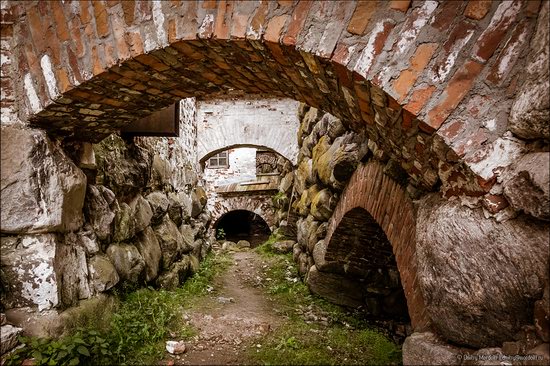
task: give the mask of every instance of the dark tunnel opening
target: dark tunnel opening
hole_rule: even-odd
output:
[[[216,223],[214,226],[217,238],[222,231],[225,236],[225,240],[236,242],[240,240],[248,240],[253,248],[261,244],[267,240],[271,233],[269,226],[259,215],[247,210],[234,210],[223,215]]]

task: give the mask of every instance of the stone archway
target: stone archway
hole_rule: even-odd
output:
[[[235,89],[249,93],[291,98],[332,113],[355,130],[366,130],[370,142],[399,163],[411,178],[412,184],[426,190],[440,190],[447,195],[481,196],[489,192],[496,180],[498,169],[512,164],[523,152],[521,143],[504,135],[507,130],[526,138],[548,138],[546,126],[537,134],[524,130],[547,123],[548,104],[538,99],[532,102],[531,89],[548,90],[537,73],[537,64],[546,47],[548,2],[511,1],[478,3],[464,1],[372,2],[332,2],[282,1],[275,2],[153,1],[128,2],[115,0],[88,2],[13,2],[2,19],[2,50],[12,54],[2,62],[2,123],[31,123],[59,136],[96,141],[129,123],[188,96],[213,96]],[[404,245],[395,252],[413,324],[423,324],[422,295],[417,291],[414,261],[403,266],[399,258],[414,258],[414,248]],[[406,234],[387,216],[380,216],[378,203],[366,208],[383,228],[392,243]],[[533,125],[518,131],[518,124]],[[495,200],[504,199],[498,191]]]
[[[271,203],[271,195],[259,194],[257,195],[242,195],[225,197],[217,202],[212,208],[212,227],[223,216],[229,212],[239,210],[243,210],[252,212],[260,216],[266,222],[269,227],[273,227],[276,222],[275,212]]]
[[[222,98],[197,101],[196,119],[197,123],[197,154],[201,166],[210,157],[224,150],[240,147],[258,147],[276,152],[295,165],[299,149],[295,136],[299,126],[297,112],[299,103],[291,99],[277,100],[279,99],[241,96],[241,98]]]
[[[517,56],[525,46],[534,22],[526,20],[538,15],[538,3],[504,2],[475,7],[466,2],[383,2],[250,2],[151,2],[95,1],[78,3],[18,2],[11,7],[13,35],[9,40],[13,54],[8,67],[6,84],[13,93],[7,93],[3,101],[7,109],[17,109],[19,119],[61,135],[82,139],[97,140],[135,120],[185,97],[204,97],[235,90],[299,100],[337,116],[354,128],[367,130],[369,138],[394,157],[421,186],[430,189],[443,180],[442,190],[449,195],[483,195],[494,183],[493,167],[508,163],[507,156],[496,160],[489,154],[479,156],[474,153],[485,144],[490,153],[498,144],[499,128],[484,129],[484,125],[507,124],[498,112],[515,101],[504,92],[510,80],[506,75],[525,71]],[[497,92],[480,95],[488,73]],[[505,147],[512,155],[518,146],[507,143]],[[478,110],[480,97],[486,110]],[[502,43],[502,53],[495,52]],[[506,32],[513,25],[514,31]]]
[[[377,227],[382,229],[393,250],[402,285],[405,293],[409,314],[413,328],[417,331],[427,327],[429,322],[420,288],[417,284],[416,241],[416,224],[414,208],[412,202],[404,190],[383,172],[383,166],[376,162],[372,161],[357,169],[344,190],[340,200],[329,223],[325,240],[316,245],[314,256],[322,259],[315,262],[321,272],[324,268],[329,270],[342,260],[340,250],[345,250],[350,253],[360,248],[355,248],[353,244],[362,245],[361,239],[356,235],[375,235],[377,244],[382,244],[385,239],[380,237]],[[353,230],[353,226],[357,224],[357,219],[361,220],[360,226],[370,226],[372,230],[365,232],[364,227],[359,232]],[[363,239],[372,241],[372,237]],[[381,253],[373,253],[375,257]],[[379,261],[383,261],[383,255]],[[379,245],[383,249],[384,245]]]
[[[218,235],[220,229],[223,229],[224,239],[236,242],[240,240],[247,240],[251,245],[251,247],[255,247],[266,241],[271,233],[271,230],[268,224],[264,219],[265,215],[260,214],[247,210],[231,210],[223,214],[213,222],[212,228],[215,230],[216,235]]]

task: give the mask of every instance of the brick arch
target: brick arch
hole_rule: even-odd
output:
[[[380,226],[391,245],[407,301],[407,305],[413,328],[417,330],[426,327],[429,322],[421,291],[417,284],[416,241],[416,225],[415,212],[412,202],[406,192],[394,181],[384,174],[382,164],[372,161],[357,169],[344,190],[340,200],[330,220],[325,239],[325,252],[321,254],[329,265],[339,256],[339,249],[345,249],[347,244],[340,243],[337,232],[345,220],[362,219],[362,225]],[[377,236],[375,227],[369,234]],[[381,264],[383,259],[378,260]]]
[[[370,139],[405,168],[411,178],[424,188],[433,189],[444,176],[443,190],[449,194],[479,195],[489,190],[494,178],[490,157],[485,165],[474,152],[501,135],[506,129],[508,110],[514,100],[507,88],[525,73],[525,60],[519,56],[526,48],[536,21],[539,3],[524,1],[489,2],[445,1],[316,2],[304,1],[235,2],[229,1],[97,1],[76,2],[15,2],[9,10],[13,21],[12,56],[6,83],[15,90],[1,101],[7,108],[17,104],[19,118],[57,134],[83,139],[97,140],[126,124],[185,97],[205,97],[236,89],[252,94],[264,93],[277,98],[291,98],[332,113],[356,130],[366,129]],[[460,156],[467,157],[465,166]]]
[[[250,211],[260,216],[267,224],[271,229],[276,223],[276,216],[271,201],[271,195],[263,195],[259,194],[257,195],[246,195],[223,197],[218,197],[214,206],[209,208],[212,214],[211,227],[213,228],[220,219],[229,212],[239,210]]]
[[[225,148],[236,147],[240,145],[253,147],[258,146],[274,151],[296,165],[299,148],[296,137],[296,132],[299,128],[300,124],[297,113],[299,106],[298,102],[288,99],[280,99],[238,96],[232,94],[232,98],[202,100],[197,103],[197,154],[202,162],[207,154],[216,150],[221,151]]]
[[[288,157],[283,155],[278,151],[268,146],[255,144],[238,143],[231,145],[223,146],[214,150],[209,150],[205,155],[203,151],[199,155],[199,161],[200,165],[204,168],[206,161],[211,157],[221,152],[231,149],[248,147],[251,148],[263,149],[268,150],[275,153],[279,156],[281,156],[293,165],[295,165],[295,161],[291,161]]]

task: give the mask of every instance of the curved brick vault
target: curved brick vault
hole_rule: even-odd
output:
[[[211,207],[212,213],[211,227],[215,227],[218,221],[225,215],[233,211],[242,210],[253,212],[261,217],[267,224],[271,228],[276,224],[276,216],[271,201],[271,195],[259,195],[244,195],[225,197],[222,199],[218,199],[212,208]]]
[[[19,118],[57,134],[96,141],[130,122],[168,105],[181,98],[211,96],[235,89],[252,94],[264,93],[276,98],[285,97],[301,101],[331,113],[356,130],[366,129],[370,139],[406,169],[413,182],[426,189],[437,188],[439,179],[444,180],[442,188],[448,195],[462,194],[479,195],[487,191],[494,180],[491,166],[475,175],[469,167],[480,166],[480,158],[474,154],[484,144],[490,144],[504,133],[514,96],[514,84],[525,72],[525,59],[519,56],[526,50],[535,25],[539,6],[537,1],[477,2],[445,1],[316,2],[302,1],[143,1],[113,1],[45,2],[10,2],[3,18],[3,35],[12,52],[10,62],[3,63],[3,110],[17,110]]]
[[[296,165],[299,148],[296,137],[296,132],[300,125],[297,114],[299,103],[293,100],[241,96],[230,98],[198,101],[196,117],[197,123],[197,155],[201,164],[213,155],[226,149],[240,147],[258,147],[273,151],[289,160],[292,164]]]
[[[361,251],[360,245],[371,245],[370,241],[377,239],[372,237],[359,238],[343,237],[353,231],[349,227],[342,232],[342,227],[348,225],[355,218],[360,218],[364,229],[368,231],[367,226],[378,226],[382,228],[387,239],[391,244],[399,272],[406,299],[409,314],[413,328],[418,331],[428,326],[429,321],[421,291],[417,284],[416,241],[416,223],[414,207],[410,198],[400,186],[383,172],[383,166],[376,162],[372,161],[357,169],[343,192],[330,220],[325,240],[326,246],[324,257],[327,263],[339,261],[342,251],[348,253]],[[379,265],[387,265],[384,259],[376,257],[381,255],[379,247],[375,253],[371,253],[369,261],[380,262]],[[376,230],[372,230],[369,234],[376,236]],[[383,244],[384,238],[378,242]],[[364,255],[369,256],[368,252]]]
[[[286,156],[282,155],[279,151],[272,148],[268,146],[251,143],[237,143],[231,145],[223,146],[217,149],[213,150],[208,150],[208,152],[202,156],[199,155],[199,161],[200,165],[204,168],[206,161],[211,157],[221,152],[232,149],[243,148],[253,148],[267,150],[277,154],[279,156],[284,158],[285,162],[294,163]]]

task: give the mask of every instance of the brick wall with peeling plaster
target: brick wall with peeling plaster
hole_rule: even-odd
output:
[[[395,162],[406,171],[410,184],[421,191],[440,190],[448,196],[457,196],[477,213],[505,222],[519,214],[537,218],[526,221],[523,227],[544,227],[549,217],[547,168],[548,164],[548,2],[532,1],[480,2],[395,1],[387,2],[266,2],[102,2],[1,2],[2,39],[2,112],[2,124],[16,123],[37,125],[56,135],[97,140],[125,124],[186,96],[206,97],[234,89],[303,101],[339,116],[348,127],[367,134],[372,152]],[[430,289],[429,276],[422,285]],[[455,209],[442,205],[440,211]]]
[[[443,186],[448,195],[478,195],[489,190],[494,183],[492,168],[507,165],[510,161],[487,158],[491,151],[506,148],[509,156],[524,148],[521,143],[502,144],[509,116],[516,132],[526,136],[548,137],[544,127],[529,130],[516,110],[530,114],[540,123],[547,115],[548,102],[543,93],[530,94],[546,71],[536,61],[544,47],[545,2],[527,1],[482,3],[425,1],[364,3],[346,2],[344,6],[329,2],[262,3],[160,2],[126,3],[97,1],[92,3],[11,3],[5,12],[5,28],[14,35],[10,40],[13,58],[10,69],[19,119],[44,126],[53,132],[85,138],[99,138],[129,121],[158,109],[179,98],[194,95],[201,97],[235,89],[304,101],[340,117],[356,129],[366,127],[370,137],[405,166],[408,172],[428,188],[437,183],[437,175],[445,177]],[[534,102],[530,107],[524,104],[525,97]],[[479,108],[477,100],[483,100],[484,108]]]

